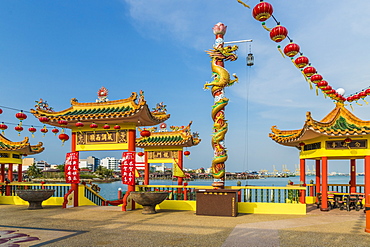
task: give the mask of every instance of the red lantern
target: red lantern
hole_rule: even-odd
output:
[[[260,3],[256,5],[253,9],[252,14],[255,19],[262,22],[270,18],[273,12],[273,8],[272,5],[266,2],[260,2]]]
[[[151,132],[147,130],[142,130],[140,134],[142,137],[149,137],[151,134]]]
[[[59,119],[58,124],[62,126],[65,126],[69,123],[65,120],[60,120]]]
[[[349,102],[352,102],[354,100],[352,96],[349,96],[349,98],[348,96],[346,100]]]
[[[105,124],[103,127],[103,129],[107,129],[105,130],[110,129],[110,126],[107,124]]]
[[[35,129],[32,125],[28,130],[30,130],[28,131],[32,133],[32,137],[34,137],[34,133],[37,131],[36,128]]]
[[[312,83],[316,84],[320,82],[322,79],[323,81],[323,77],[322,76],[318,74],[313,74],[315,75],[312,75],[310,79]]]
[[[288,34],[288,30],[284,27],[279,25],[275,27],[270,31],[270,38],[274,41],[278,43],[279,42],[283,41],[286,37]]]
[[[81,122],[76,122],[75,125],[76,127],[81,128],[85,125]]]
[[[9,127],[6,125],[5,124],[3,121],[0,125],[0,129],[2,130],[2,135],[4,135],[4,130],[5,130]]]
[[[304,68],[309,63],[309,59],[308,58],[304,56],[301,56],[295,59],[295,64],[296,64],[298,68]]]
[[[115,124],[114,129],[117,130],[121,129],[121,126],[117,125],[116,126]]]
[[[329,97],[333,97],[331,96],[335,95],[336,91],[333,89],[326,92],[326,93]]]
[[[358,94],[353,95],[352,97],[354,101],[358,101],[360,98]]]
[[[370,88],[369,88],[365,90],[365,93],[368,95],[370,95]]]
[[[144,154],[143,152],[139,152],[138,155],[139,156],[141,157],[145,155]]]
[[[323,90],[323,89],[327,87],[325,86],[328,86],[328,82],[324,80],[323,80],[319,82],[318,81],[317,85],[319,88]]]
[[[90,124],[90,128],[93,128],[94,129],[98,127],[98,125],[97,124],[93,122],[94,123]]]
[[[48,131],[48,130],[44,124],[44,127],[41,129],[40,130],[43,134],[44,137],[45,135]]]
[[[332,90],[332,87],[329,85],[324,88],[322,90],[326,93],[331,90]]]
[[[15,115],[16,117],[17,118],[22,121],[23,120],[27,118],[27,115],[22,112],[24,111],[21,111]]]
[[[3,111],[0,107],[0,114],[4,113],[3,112]]]
[[[20,136],[20,132],[23,131],[23,127],[21,125],[17,125],[15,128],[15,129],[18,133],[18,136]]]
[[[298,143],[300,144],[298,145],[302,147],[306,145],[305,144],[304,142],[300,142],[302,143]]]
[[[59,138],[62,142],[62,145],[64,145],[64,142],[69,140],[69,136],[68,135],[63,133],[64,134],[60,134],[59,137]]]
[[[359,98],[364,98],[368,95],[364,92],[366,91],[363,91],[358,94],[359,96]]]
[[[189,156],[190,155],[190,151],[185,151],[184,154],[185,156]]]
[[[51,130],[53,131],[52,132],[56,135],[58,132],[59,134],[59,130],[55,128]]]
[[[45,123],[49,122],[51,120],[47,117],[43,116],[44,117],[40,117],[39,120],[40,122]]]
[[[303,69],[303,73],[308,77],[310,77],[317,72],[315,68],[311,66],[308,66]]]
[[[299,45],[294,43],[290,43],[286,46],[285,46],[284,50],[284,54],[289,57],[293,57],[297,54],[299,53],[300,49]]]

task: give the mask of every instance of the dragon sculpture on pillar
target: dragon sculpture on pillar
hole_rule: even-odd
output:
[[[213,49],[206,51],[212,59],[211,64],[213,81],[204,84],[204,89],[211,89],[212,95],[214,98],[214,104],[212,107],[212,113],[211,115],[214,122],[212,138],[212,145],[214,152],[214,157],[212,161],[212,173],[215,180],[212,186],[222,188],[224,187],[225,173],[225,163],[227,159],[227,152],[224,141],[228,128],[227,120],[225,118],[225,107],[228,103],[229,99],[224,96],[224,88],[232,85],[236,82],[238,82],[238,78],[235,74],[233,75],[234,79],[231,79],[228,71],[223,66],[225,60],[235,61],[238,58],[235,52],[238,48],[236,45],[232,46],[223,47],[223,36],[226,31],[226,25],[219,23],[214,26],[213,30],[216,37],[216,43]]]

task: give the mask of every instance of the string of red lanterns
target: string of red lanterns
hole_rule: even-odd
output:
[[[263,28],[269,31],[270,39],[277,43],[281,42],[287,38],[290,40],[289,44],[284,47],[283,52],[278,45],[279,52],[284,56],[290,57],[295,66],[300,69],[304,77],[309,83],[312,90],[312,84],[315,84],[316,90],[321,89],[322,93],[330,98],[335,101],[344,103],[346,101],[350,103],[354,102],[359,105],[358,100],[362,99],[367,105],[368,103],[364,98],[370,95],[370,87],[367,88],[353,94],[351,94],[347,97],[344,97],[344,89],[339,89],[335,90],[331,87],[327,81],[323,80],[322,75],[318,74],[316,69],[310,63],[308,58],[302,54],[299,44],[293,43],[292,39],[288,35],[288,29],[280,25],[280,22],[277,21],[273,14],[273,7],[270,3],[262,1],[252,9],[252,16],[258,21],[262,22]],[[271,29],[267,28],[265,22],[272,17],[278,25]],[[298,54],[299,56],[295,58]]]

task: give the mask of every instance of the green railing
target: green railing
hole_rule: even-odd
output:
[[[349,193],[350,191],[350,185],[348,184],[328,184],[327,190],[330,191],[335,191],[341,193]],[[307,184],[307,196],[316,196],[316,184]],[[356,192],[359,193],[364,193],[365,189],[365,186],[363,185],[356,185]]]
[[[16,196],[15,190],[35,189],[54,189],[55,191],[52,197],[62,197],[67,193],[70,188],[70,184],[42,184],[22,183],[13,182],[8,184],[6,183],[0,183],[0,195],[5,196]]]
[[[297,203],[302,192],[307,189],[304,187],[293,186],[287,187],[267,187],[263,186],[259,187],[255,186],[228,186],[224,189],[235,189],[239,190],[238,195],[238,202],[263,203]],[[196,200],[196,189],[213,189],[213,186],[169,186],[147,185],[137,185],[139,191],[164,191],[169,193],[168,200]]]
[[[94,203],[99,206],[106,206],[106,199],[105,199],[95,191],[88,186],[85,185],[85,191],[84,189],[85,197]]]

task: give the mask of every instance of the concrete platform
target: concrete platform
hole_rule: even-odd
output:
[[[11,243],[23,246],[369,246],[370,240],[370,234],[364,232],[365,224],[365,215],[362,211],[341,211],[337,209],[327,212],[322,212],[309,206],[307,216],[283,215],[272,215],[240,214],[236,217],[198,216],[192,211],[162,211],[153,215],[141,215],[141,209],[132,211],[122,212],[120,207],[105,207],[91,206],[63,209],[58,206],[46,206],[40,210],[28,210],[26,206],[0,205],[0,246],[6,246]],[[27,242],[17,243],[19,239]],[[31,237],[19,235],[22,233]]]

